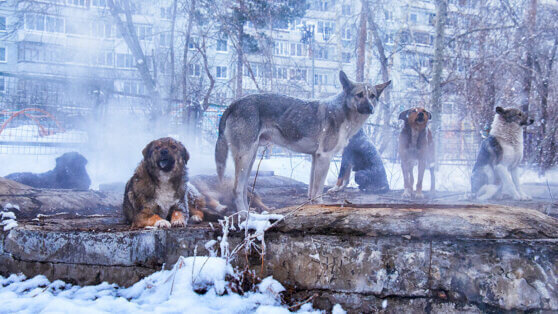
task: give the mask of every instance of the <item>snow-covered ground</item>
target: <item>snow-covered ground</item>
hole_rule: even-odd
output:
[[[290,313],[287,306],[281,304],[279,293],[285,290],[283,286],[271,277],[265,278],[253,291],[241,295],[232,291],[229,279],[237,275],[230,265],[224,259],[217,257],[181,257],[171,270],[161,270],[145,278],[128,288],[121,288],[114,284],[103,283],[93,286],[75,286],[59,280],[51,282],[43,275],[28,279],[22,274],[14,274],[6,278],[0,276],[0,313],[149,313],[260,313]],[[321,313],[312,309],[311,304],[304,304],[297,313]]]

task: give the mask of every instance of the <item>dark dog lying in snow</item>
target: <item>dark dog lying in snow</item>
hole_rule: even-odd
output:
[[[70,152],[62,155],[56,159],[56,165],[54,169],[44,173],[36,174],[28,172],[23,172],[8,174],[5,178],[33,187],[39,188],[62,189],[88,190],[91,182],[85,167],[88,161],[84,156],[76,152]]]
[[[359,189],[363,191],[375,193],[384,193],[389,191],[389,186],[383,163],[376,149],[370,140],[366,135],[362,129],[350,139],[349,143],[343,150],[341,166],[338,178],[337,184],[327,192],[336,192],[342,190],[349,183],[350,179],[351,170],[355,171],[355,182],[359,185]]]

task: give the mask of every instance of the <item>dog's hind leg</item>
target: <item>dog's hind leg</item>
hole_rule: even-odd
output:
[[[501,182],[502,190],[503,193],[508,194],[515,200],[521,200],[521,197],[516,188],[516,186],[506,166],[501,164],[497,164],[494,169]]]
[[[519,178],[518,170],[517,166],[510,171],[511,173],[512,179],[516,189],[520,196],[520,199],[523,200],[531,200],[531,197],[525,193],[522,190]]]
[[[425,162],[421,160],[418,165],[418,173],[416,189],[416,197],[419,198],[424,198],[424,196],[422,192],[422,184],[424,176],[424,174],[426,166]]]
[[[404,179],[404,191],[402,195],[402,197],[408,198],[412,196],[413,177],[412,174],[413,168],[412,164],[402,161],[401,164],[403,177]]]
[[[234,197],[234,201],[237,211],[248,210],[247,195],[247,184],[250,174],[252,166],[256,156],[258,144],[254,143],[251,148],[249,148],[244,151],[234,151],[235,175],[235,179],[233,191]]]

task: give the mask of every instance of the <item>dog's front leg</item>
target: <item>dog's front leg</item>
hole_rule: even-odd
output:
[[[402,195],[402,197],[409,198],[412,196],[412,188],[413,184],[412,173],[412,166],[407,162],[403,160],[401,162],[402,171],[404,182],[404,191]]]
[[[422,192],[422,184],[426,165],[425,161],[421,158],[419,161],[418,166],[418,174],[416,188],[416,198],[424,198],[424,196]]]
[[[186,202],[180,202],[170,208],[171,216],[171,223],[172,227],[186,227],[188,219],[190,214],[188,206]],[[194,223],[200,223],[203,219],[203,213],[200,211],[194,209],[194,211],[189,219]]]
[[[313,155],[313,177],[311,190],[312,194],[308,196],[311,201],[312,199],[314,203],[323,203],[322,194],[331,159],[330,156],[317,153],[318,154]]]
[[[531,200],[532,198],[530,196],[523,192],[523,190],[522,190],[519,178],[518,169],[516,166],[515,168],[511,169],[511,173],[512,179],[516,189],[520,196],[520,199],[523,200]]]
[[[508,194],[515,200],[521,200],[521,197],[517,190],[514,182],[507,167],[502,164],[495,165],[495,171],[500,180],[500,183],[502,187],[502,192]]]
[[[159,215],[155,214],[153,209],[149,208],[144,208],[135,217],[133,222],[132,227],[142,228],[146,227],[165,228],[170,228],[172,223],[160,217]]]

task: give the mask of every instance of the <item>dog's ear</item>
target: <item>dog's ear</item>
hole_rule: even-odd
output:
[[[181,154],[181,155],[184,161],[184,164],[188,164],[186,163],[188,162],[190,157],[188,152],[186,148],[183,146],[182,145]]]
[[[142,152],[144,159],[148,159],[151,155],[152,151],[152,147],[154,142],[153,141],[146,145],[146,146],[142,151]]]
[[[505,113],[505,109],[499,106],[498,105],[495,109],[495,112],[499,114],[503,114]]]
[[[429,111],[425,111],[428,116],[428,119],[431,120],[432,119],[432,115]]]
[[[398,119],[402,120],[407,121],[409,113],[412,110],[410,109],[404,111],[399,114],[399,118]]]
[[[353,86],[352,82],[350,81],[344,71],[340,71],[339,74],[339,79],[342,86],[345,91],[349,91],[352,90]]]
[[[377,94],[376,93],[376,98],[378,98],[386,87],[390,85],[391,81],[392,80],[390,80],[386,82],[381,84],[376,85],[375,87]]]

